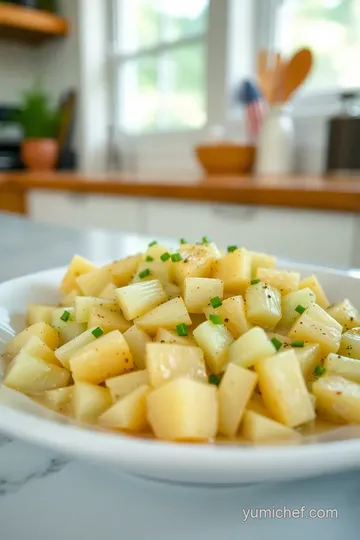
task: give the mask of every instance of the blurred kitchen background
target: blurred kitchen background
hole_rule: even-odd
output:
[[[34,220],[80,227],[103,227],[155,235],[180,236],[208,234],[221,243],[243,243],[254,249],[273,251],[288,258],[344,267],[360,267],[357,233],[360,204],[360,82],[360,0],[21,0],[0,3],[0,208],[27,214]]]

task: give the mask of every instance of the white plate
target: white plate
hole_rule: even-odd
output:
[[[75,426],[64,418],[35,404],[24,396],[3,388],[0,393],[0,430],[14,437],[76,457],[93,461],[105,466],[156,480],[193,484],[232,485],[268,481],[276,481],[307,477],[356,468],[360,463],[360,441],[358,428],[348,428],[330,436],[330,442],[310,443],[297,446],[269,447],[243,447],[239,446],[170,444],[157,441],[137,439]],[[10,338],[12,327],[16,332],[23,328],[26,304],[30,302],[49,303],[58,301],[56,290],[65,269],[55,269],[13,280],[0,285],[0,345]],[[346,297],[353,299],[354,303],[360,305],[360,292],[359,281],[355,278],[340,272],[291,265],[306,275],[315,271],[333,301],[340,300]]]

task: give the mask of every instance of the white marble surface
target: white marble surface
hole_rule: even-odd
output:
[[[293,483],[251,486],[242,488],[216,489],[187,488],[154,483],[118,474],[35,447],[11,440],[0,434],[0,540],[20,540],[34,538],[38,540],[56,540],[85,538],[89,540],[107,539],[136,540],[190,540],[223,538],[224,540],[242,538],[253,540],[271,538],[303,540],[305,534],[309,540],[326,535],[327,540],[337,540],[346,535],[347,540],[358,539],[360,523],[360,472]],[[0,281],[45,268],[66,264],[75,251],[95,259],[115,258],[132,248],[134,244],[146,243],[147,239],[97,231],[89,233],[36,225],[20,219],[0,215]],[[249,509],[300,509],[304,505],[306,513],[311,509],[333,509],[337,511],[337,519],[243,519]]]

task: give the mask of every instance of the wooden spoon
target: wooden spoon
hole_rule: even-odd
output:
[[[284,87],[282,97],[283,103],[289,100],[293,94],[307,78],[312,68],[313,62],[313,55],[310,49],[300,49],[291,59],[285,67],[283,82]]]

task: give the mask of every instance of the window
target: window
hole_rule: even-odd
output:
[[[201,128],[207,121],[207,49],[208,12],[209,0],[114,0],[116,17],[113,62],[115,77],[114,85],[115,89],[114,103],[117,111],[117,122],[123,132],[130,133],[140,133],[158,131],[171,131]]]

